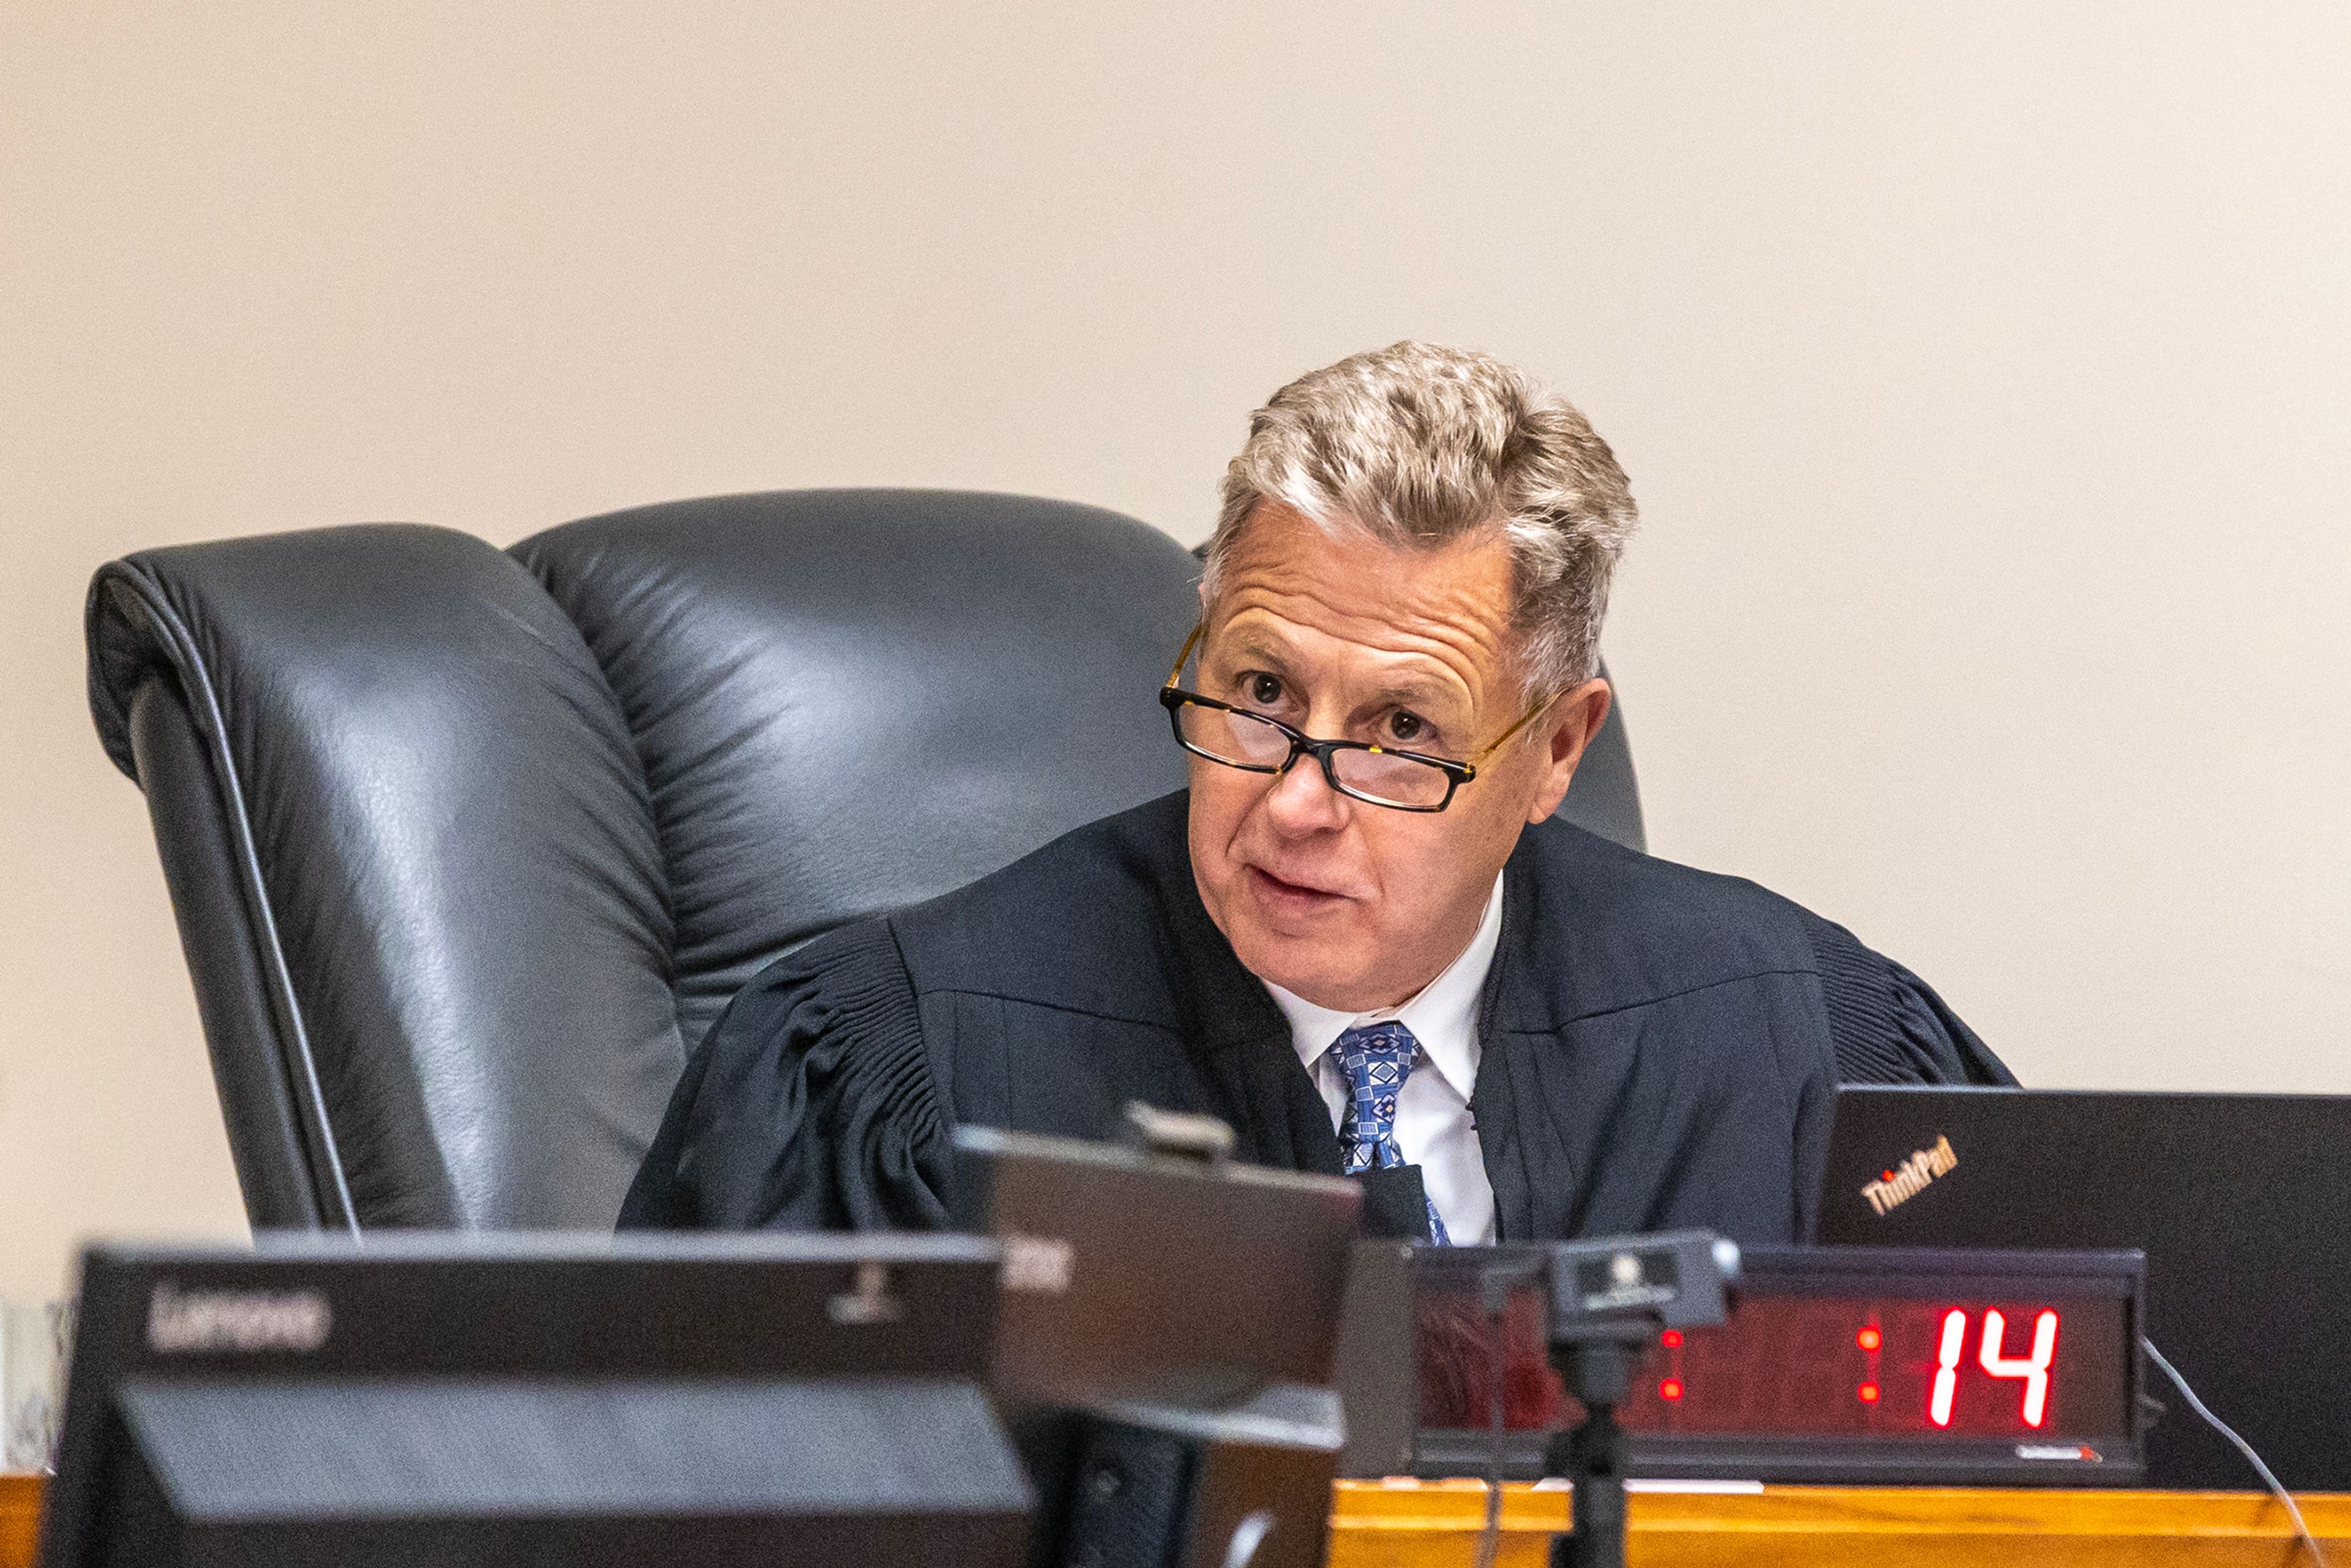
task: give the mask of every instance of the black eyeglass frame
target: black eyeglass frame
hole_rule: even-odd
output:
[[[1442,812],[1461,787],[1478,778],[1478,766],[1557,700],[1556,694],[1535,704],[1522,717],[1468,762],[1364,742],[1316,739],[1280,720],[1177,686],[1184,665],[1206,631],[1204,622],[1188,636],[1158,699],[1169,716],[1176,742],[1186,752],[1242,771],[1276,776],[1286,774],[1302,754],[1314,757],[1332,791],[1384,809],[1421,813]],[[1447,779],[1447,789],[1439,802],[1416,806],[1367,794],[1339,780],[1333,759],[1336,752],[1356,750],[1397,758],[1433,768]],[[1291,743],[1289,754],[1278,764],[1242,763],[1210,752],[1190,742],[1183,732],[1181,712],[1186,705],[1228,713],[1267,726],[1283,735]]]

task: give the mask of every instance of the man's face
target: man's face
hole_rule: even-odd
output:
[[[1399,811],[1337,794],[1308,757],[1280,777],[1249,772],[1193,757],[1188,843],[1198,889],[1209,914],[1250,972],[1320,1005],[1353,1013],[1394,1005],[1416,993],[1468,946],[1499,872],[1523,826],[1553,811],[1608,703],[1604,682],[1575,688],[1486,761],[1441,813]],[[1436,550],[1396,549],[1345,530],[1335,538],[1278,504],[1261,502],[1244,528],[1208,614],[1196,690],[1277,718],[1316,738],[1373,741],[1459,760],[1489,746],[1524,714],[1510,617],[1513,569],[1499,531],[1469,537]]]

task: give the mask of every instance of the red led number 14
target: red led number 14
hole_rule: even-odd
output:
[[[2040,1428],[2045,1415],[2049,1379],[2059,1328],[2059,1313],[2043,1310],[2035,1321],[2030,1354],[2020,1358],[2004,1355],[2006,1320],[1998,1310],[1987,1310],[1983,1318],[1979,1363],[1991,1377],[2022,1380],[2022,1416],[2026,1426]],[[1934,1425],[1942,1428],[1950,1425],[1959,1363],[1967,1337],[1968,1313],[1953,1309],[1943,1319],[1938,1350],[1938,1369],[1930,1395],[1929,1416]]]

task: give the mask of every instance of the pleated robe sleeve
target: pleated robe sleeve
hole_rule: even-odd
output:
[[[2017,1080],[1982,1040],[1926,983],[1899,964],[1866,947],[1841,925],[1808,915],[1808,929],[1828,1015],[1832,1043],[1840,1082],[1852,1083],[2016,1086]]]
[[[877,918],[844,927],[767,967],[739,991],[691,1059],[621,1211],[622,1228],[937,1229],[948,1223],[945,1197],[951,1150],[907,970],[889,924]]]

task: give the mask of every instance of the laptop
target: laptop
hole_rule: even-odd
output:
[[[2144,1249],[2147,1335],[2215,1414],[2236,1428],[2293,1490],[2351,1490],[2351,1097],[1852,1086],[1838,1092],[1815,1239],[1823,1244],[1940,1248]],[[2261,1484],[2249,1467],[2151,1368],[2147,1389],[2167,1407],[2147,1439],[2147,1484],[2162,1488],[2252,1490]]]

